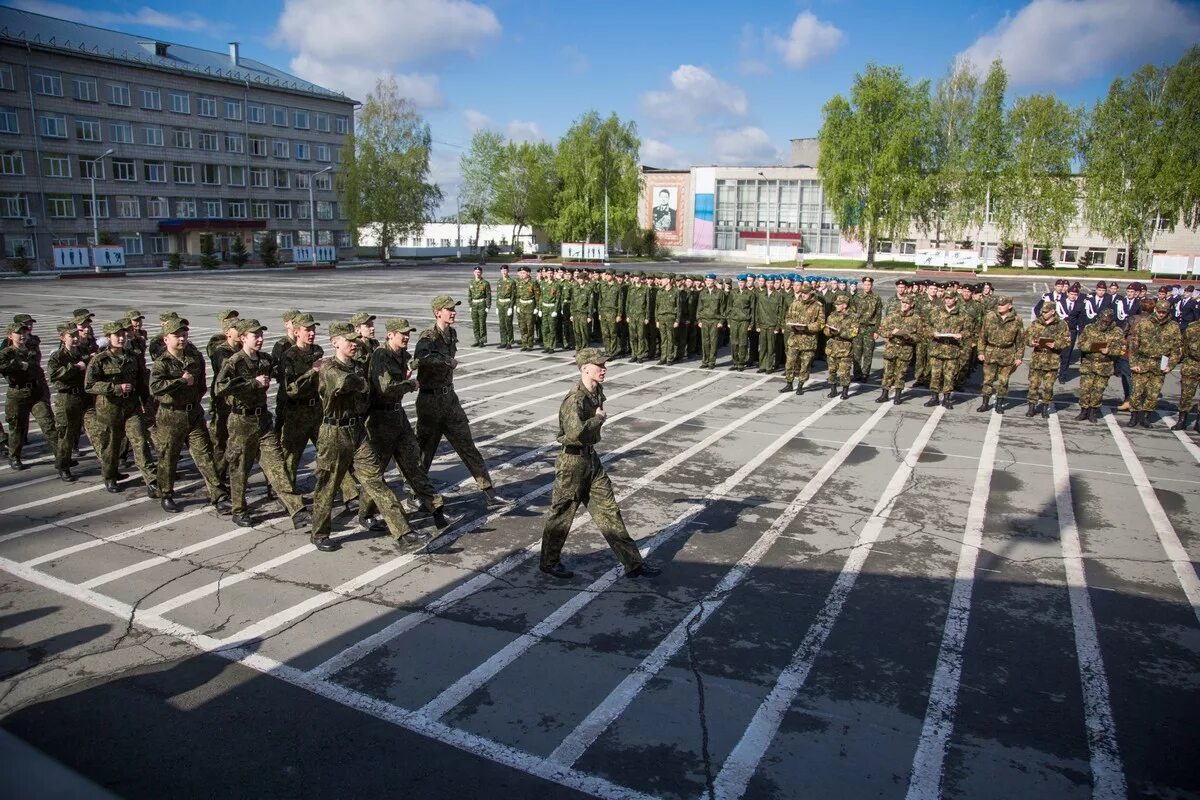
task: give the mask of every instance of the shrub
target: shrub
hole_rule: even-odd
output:
[[[259,256],[264,266],[269,267],[275,267],[279,265],[278,253],[279,249],[275,234],[269,232],[261,241],[259,247]]]
[[[239,235],[232,240],[230,248],[231,252],[231,260],[235,267],[243,267],[248,260],[250,258],[245,245],[244,239]]]
[[[168,259],[168,268],[171,270],[179,270],[182,266],[182,254],[178,251],[170,252]]]
[[[1043,248],[1040,253],[1037,259],[1037,264],[1039,268],[1046,269],[1053,269],[1055,265],[1055,261],[1052,254],[1048,248]]]
[[[999,267],[1011,267],[1013,263],[1017,246],[1016,242],[1004,241],[996,252],[995,261],[995,265]]]
[[[492,258],[499,256],[500,252],[500,247],[493,241],[489,241],[486,247],[486,253],[487,257]]]
[[[215,269],[217,265],[217,259],[214,253],[213,241],[211,237],[205,236],[201,238],[201,255],[200,264],[203,269]]]
[[[9,261],[11,268],[15,271],[21,274],[28,274],[32,268],[32,264],[30,260],[27,256],[26,248],[22,245],[17,245],[14,250],[14,255]]]
[[[1092,257],[1090,251],[1085,250],[1078,258],[1076,262],[1077,267],[1081,269],[1085,269],[1090,267],[1092,263]]]

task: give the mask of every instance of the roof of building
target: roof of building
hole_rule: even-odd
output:
[[[232,63],[230,54],[167,42],[157,37],[149,37],[115,31],[8,7],[0,7],[0,39],[14,40],[41,48],[192,74],[197,76],[242,83],[247,81],[267,87],[313,94],[349,102],[355,102],[343,94],[317,85],[264,63],[239,55],[236,65]]]

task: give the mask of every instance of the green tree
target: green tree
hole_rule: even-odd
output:
[[[267,232],[260,241],[258,250],[260,259],[265,267],[274,267],[279,265],[278,254],[279,248],[275,232]]]
[[[1168,146],[1164,131],[1166,71],[1146,65],[1128,79],[1118,78],[1113,81],[1105,98],[1096,103],[1081,138],[1081,156],[1084,179],[1084,216],[1089,227],[1108,238],[1125,245],[1127,269],[1131,263],[1130,250],[1142,250],[1152,236],[1158,215],[1166,210],[1163,174]]]
[[[928,106],[930,117],[925,126],[929,142],[921,187],[921,196],[917,214],[917,226],[940,246],[945,238],[953,240],[966,229],[969,213],[971,180],[967,171],[969,138],[978,92],[978,79],[970,62],[960,57],[953,62],[946,74],[938,83]]]
[[[1028,268],[1030,243],[1035,240],[1048,249],[1061,246],[1066,231],[1076,214],[1077,184],[1070,167],[1076,154],[1079,112],[1051,95],[1034,95],[1016,100],[1008,116],[1008,125],[1013,137],[1013,156],[1000,175],[1000,196],[993,198],[998,225],[1004,234],[1012,236],[1024,244],[1022,268]]]
[[[509,143],[503,149],[497,167],[493,210],[496,217],[514,225],[512,239],[515,243],[525,225],[543,224],[551,217],[557,184],[555,169],[555,152],[548,143]]]
[[[1200,226],[1200,47],[1194,46],[1169,70],[1163,93],[1164,118],[1162,131],[1165,147],[1161,177],[1164,207],[1181,215],[1180,221],[1191,229]]]
[[[212,235],[202,235],[200,239],[200,249],[201,253],[200,266],[204,269],[215,269],[217,265],[217,259],[214,252],[214,245]]]
[[[642,180],[638,164],[640,143],[635,122],[623,123],[615,113],[604,119],[592,110],[575,122],[559,141],[555,161],[559,188],[549,226],[552,236],[559,241],[599,241],[605,232],[605,196],[608,200],[608,228],[611,240],[621,241],[628,232],[637,228],[637,206]]]
[[[988,210],[994,207],[993,193],[998,189],[1001,175],[1012,154],[1012,136],[1008,126],[1004,108],[1008,77],[1001,61],[997,58],[992,64],[980,88],[969,130],[965,152],[964,183],[960,210],[963,214],[962,223],[969,229],[981,229],[988,220]]]
[[[478,130],[473,135],[468,149],[460,158],[460,170],[462,178],[459,198],[460,212],[463,220],[475,224],[474,240],[479,248],[481,226],[493,220],[497,181],[504,148],[504,141],[501,134],[486,130]]]
[[[882,235],[890,236],[907,229],[923,198],[921,176],[929,160],[928,123],[930,119],[928,82],[910,83],[899,68],[869,64],[863,73],[856,75],[849,98],[836,94],[823,108],[824,119],[819,135],[820,153],[817,167],[827,200],[843,233],[866,245],[868,265],[875,263],[875,241]]]
[[[235,267],[241,267],[245,265],[249,257],[243,237],[239,234],[233,237],[230,246],[231,260]]]
[[[340,184],[341,198],[352,229],[368,227],[378,236],[382,260],[397,237],[415,235],[421,231],[426,220],[431,218],[442,198],[438,185],[429,182],[429,160],[432,141],[429,127],[408,99],[400,96],[395,77],[377,80],[375,91],[368,96],[357,118],[349,154],[344,160]]]

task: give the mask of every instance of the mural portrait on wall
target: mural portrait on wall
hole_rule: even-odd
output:
[[[675,231],[677,227],[677,187],[662,187],[656,189],[654,195],[655,199],[652,214],[652,226],[655,231]]]

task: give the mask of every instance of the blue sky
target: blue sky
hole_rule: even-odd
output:
[[[1048,0],[904,2],[833,0],[810,2],[635,2],[612,0],[207,0],[201,5],[180,0],[121,2],[5,0],[6,5],[221,51],[229,40],[240,40],[243,53],[362,100],[379,75],[393,74],[429,121],[437,144],[431,169],[453,208],[459,154],[476,128],[489,127],[516,139],[556,139],[588,109],[636,120],[643,140],[642,162],[659,166],[782,163],[790,138],[816,135],[823,105],[833,94],[846,91],[867,61],[901,66],[910,77],[937,80],[960,53],[985,66],[995,55],[1003,58],[1012,78],[1009,96],[1051,91],[1074,105],[1089,105],[1103,95],[1112,79],[1146,62],[1169,63],[1200,38],[1200,3],[1177,0]]]

